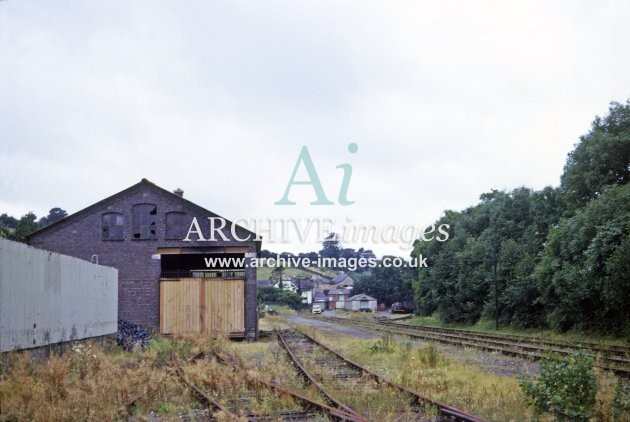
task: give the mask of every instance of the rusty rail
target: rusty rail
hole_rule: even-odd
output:
[[[354,414],[346,411],[329,406],[325,404],[309,398],[300,393],[284,388],[278,385],[253,376],[249,374],[242,368],[233,362],[230,362],[226,357],[214,352],[213,353],[219,362],[230,367],[235,371],[239,371],[250,385],[261,385],[266,388],[281,394],[290,396],[303,405],[307,409],[312,409],[313,411],[325,413],[335,420],[353,422],[365,422],[365,420]]]
[[[380,384],[388,385],[408,395],[420,406],[431,405],[436,407],[443,418],[450,421],[473,422],[482,422],[484,419],[466,412],[453,406],[447,404],[436,400],[411,390],[399,384],[393,382],[373,372],[359,364],[350,360],[324,344],[315,339],[311,336],[301,331],[297,331],[312,343],[332,354],[342,361],[346,364],[355,368],[375,380]],[[278,332],[279,336],[283,336]]]
[[[471,335],[476,337],[500,340],[508,340],[525,342],[562,348],[588,350],[596,352],[600,352],[608,356],[618,356],[622,357],[630,355],[630,345],[606,345],[592,341],[579,340],[574,341],[555,339],[550,339],[537,336],[533,336],[505,333],[494,333],[456,328],[433,327],[427,326],[417,326],[390,321],[384,316],[382,319],[376,319],[380,324],[398,328],[409,329],[440,333],[450,333],[467,335]]]
[[[175,371],[180,378],[197,396],[201,398],[207,403],[218,410],[222,412],[232,420],[238,420],[238,416],[234,414],[222,405],[196,386],[190,381],[186,377],[182,369],[178,366]]]
[[[356,415],[359,420],[367,421],[367,419],[356,410],[349,407],[337,399],[324,388],[306,369],[296,356],[287,343],[285,339],[279,331],[275,330],[283,348],[284,348],[292,361],[307,381],[317,389],[331,405],[335,406],[351,414]]]

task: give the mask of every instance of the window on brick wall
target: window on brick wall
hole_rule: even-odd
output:
[[[102,215],[102,240],[123,240],[123,231],[124,221],[122,213],[113,212],[109,212]]]
[[[137,204],[132,206],[132,239],[137,240],[150,240],[157,239],[157,228],[156,224],[157,214],[157,206],[154,204]]]
[[[187,214],[183,212],[167,212],[165,220],[165,239],[176,240],[181,240],[185,238],[187,233],[188,228],[187,219]]]

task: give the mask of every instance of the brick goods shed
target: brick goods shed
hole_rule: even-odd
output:
[[[247,265],[260,250],[260,241],[255,241],[255,234],[228,221],[221,233],[215,233],[215,240],[210,240],[210,227],[209,218],[217,215],[185,199],[181,190],[170,192],[142,178],[139,183],[29,235],[29,245],[118,268],[118,314],[119,318],[168,334],[185,332],[222,333],[234,337],[257,338],[256,286],[256,268]],[[197,221],[205,239],[200,241],[198,233],[191,233],[189,241],[185,241],[193,219]]]

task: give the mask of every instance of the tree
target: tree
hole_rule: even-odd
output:
[[[0,225],[10,229],[15,229],[17,225],[18,220],[15,218],[6,214],[7,213],[3,213],[0,217]]]
[[[283,289],[284,285],[283,284],[283,276],[285,271],[285,267],[281,265],[277,264],[273,269],[271,273],[270,279],[275,283],[278,283],[280,289]]]
[[[22,242],[26,242],[26,236],[31,233],[37,230],[38,226],[36,222],[37,216],[33,212],[29,212],[20,218],[20,219],[17,223],[15,231],[13,236],[15,240]]]
[[[330,233],[325,239],[322,245],[322,249],[320,251],[320,255],[323,257],[339,259],[341,252],[341,248],[339,239],[337,233]]]
[[[568,156],[561,179],[561,188],[571,209],[575,210],[601,195],[605,187],[614,184],[626,184],[630,179],[630,99],[624,105],[613,101],[610,106],[608,115],[603,118],[596,117],[589,133],[581,137],[575,148]]]
[[[317,252],[311,251],[313,252],[303,252],[298,254],[298,258],[301,260],[308,260],[312,263],[316,263],[317,261],[318,256]]]
[[[302,301],[301,296],[288,290],[284,290],[271,287],[261,287],[257,289],[257,301],[260,308],[264,304],[270,304],[285,305],[297,310],[301,309],[302,305]]]
[[[40,218],[38,224],[40,228],[54,223],[68,216],[67,212],[59,207],[54,208],[50,209],[48,216]]]
[[[444,322],[476,323],[480,318],[499,318],[502,325],[508,324],[523,328],[549,326],[559,330],[567,330],[571,328],[597,330],[618,334],[630,333],[630,316],[624,309],[630,301],[630,227],[630,195],[627,190],[630,173],[630,100],[624,104],[612,103],[606,118],[596,118],[589,133],[584,136],[568,156],[560,188],[547,187],[537,192],[524,187],[507,192],[493,190],[481,195],[479,203],[460,212],[448,211],[435,225],[450,224],[448,242],[415,241],[413,254],[428,257],[429,268],[420,270],[413,284],[419,313],[423,315],[436,314]]]
[[[353,288],[353,294],[365,293],[377,299],[377,303],[382,303],[389,307],[394,302],[399,302],[413,300],[413,292],[412,281],[415,276],[415,269],[407,267],[386,267],[378,266],[368,272],[357,275]]]
[[[265,249],[262,249],[258,257],[267,259],[271,258],[276,259],[278,258],[278,254],[274,252],[269,251]]]
[[[572,328],[593,329],[619,334],[630,334],[630,313],[622,311],[630,301],[630,264],[628,258],[630,254],[630,184],[622,186],[610,186],[598,198],[576,212],[574,216],[563,219],[557,227],[551,230],[540,262],[536,268],[536,282],[542,294],[541,301],[546,310],[546,318],[551,327],[564,331]]]
[[[372,250],[366,249],[365,249],[361,247],[356,253],[356,258],[359,259],[363,259],[365,263],[366,262],[371,262],[372,260],[376,260],[376,256],[373,252]],[[359,273],[368,272],[370,271],[370,267],[371,266],[367,265],[365,266],[357,267],[356,271],[354,272]]]
[[[339,257],[347,260],[351,258],[356,258],[357,256],[357,252],[352,248],[344,248],[340,250]]]
[[[428,242],[416,241],[413,254],[427,256],[430,262],[428,269],[421,269],[414,285],[419,314],[428,315],[436,313],[443,322],[475,323],[483,316],[489,318],[498,318],[501,325],[511,324],[520,327],[538,326],[543,320],[541,307],[537,301],[539,293],[531,275],[545,241],[548,228],[556,223],[563,209],[557,190],[548,187],[538,192],[525,188],[519,188],[509,192],[493,190],[480,196],[480,203],[461,212],[448,211],[434,225],[449,224],[452,235],[447,242]]]

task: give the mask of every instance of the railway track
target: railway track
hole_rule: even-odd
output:
[[[599,343],[591,341],[572,341],[551,339],[540,337],[505,333],[497,334],[463,329],[430,327],[426,326],[415,326],[389,321],[384,317],[381,319],[375,319],[381,324],[393,327],[415,329],[419,331],[423,331],[452,334],[471,335],[482,338],[501,340],[507,339],[522,342],[534,342],[535,344],[549,346],[553,348],[564,348],[586,350],[598,353],[602,353],[608,356],[626,357],[630,357],[630,345],[609,345],[605,346]]]
[[[277,384],[266,381],[250,374],[238,365],[236,361],[227,356],[213,353],[217,363],[237,372],[238,377],[244,380],[249,388],[246,392],[241,390],[239,396],[221,400],[213,398],[214,392],[202,389],[188,379],[183,368],[178,365],[176,372],[184,383],[201,399],[216,412],[220,412],[221,416],[230,420],[235,420],[255,422],[262,421],[318,421],[325,420],[359,422],[365,422],[354,415],[312,399],[299,392],[285,388]],[[281,398],[288,398],[301,408],[278,409],[271,414],[254,414],[246,410],[248,401],[261,394],[260,390],[265,390]],[[193,358],[197,360],[207,358],[203,352]],[[213,384],[208,380],[201,379],[201,383],[208,386]]]
[[[175,372],[184,384],[198,397],[202,400],[209,406],[215,410],[221,412],[227,417],[230,417],[231,419],[238,420],[238,415],[231,413],[227,408],[204,391],[198,387],[187,378],[184,372],[181,367],[177,366],[175,369]]]
[[[579,351],[585,351],[600,360],[595,366],[605,370],[609,370],[622,377],[630,378],[630,360],[623,346],[608,348],[599,345],[595,348],[596,343],[583,342],[572,344],[568,342],[558,342],[547,340],[540,342],[528,337],[519,336],[515,338],[508,336],[480,333],[468,330],[458,330],[411,326],[399,323],[359,321],[336,317],[326,317],[326,321],[353,326],[369,330],[374,330],[396,335],[401,335],[416,339],[427,340],[447,344],[479,349],[519,357],[536,360],[547,358],[552,354],[567,356]],[[591,348],[583,347],[590,344]]]
[[[461,421],[476,422],[484,420],[462,410],[414,392],[402,386],[389,381],[360,365],[347,359],[338,353],[304,333],[294,330],[277,330],[279,341],[295,365],[308,383],[314,384],[330,405],[356,416],[358,420],[393,420],[402,421],[437,420],[427,414],[436,413],[441,421]]]

